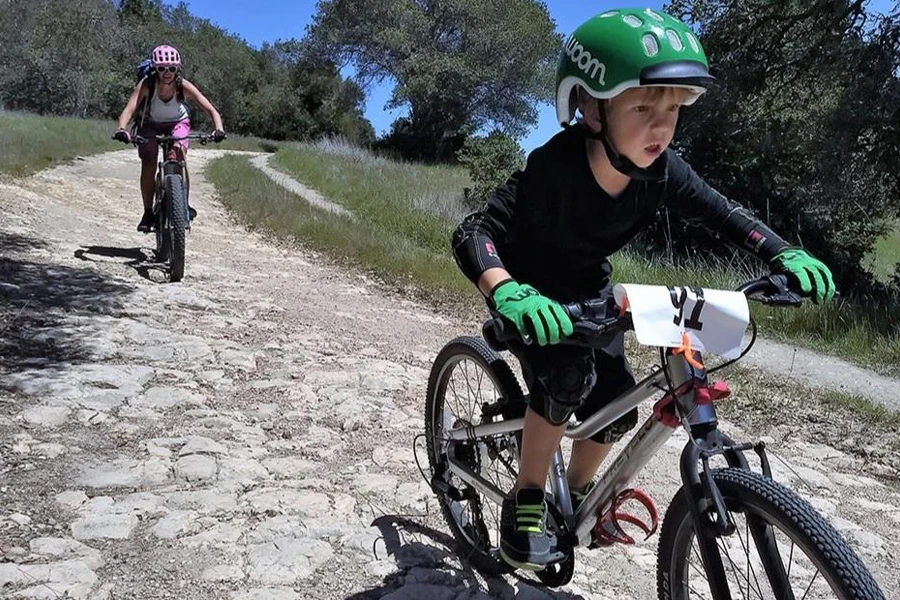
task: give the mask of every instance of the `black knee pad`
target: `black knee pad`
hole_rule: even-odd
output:
[[[568,357],[550,365],[537,376],[537,382],[540,389],[533,390],[531,407],[552,425],[561,425],[567,422],[573,413],[582,405],[598,380],[592,353],[575,357]]]

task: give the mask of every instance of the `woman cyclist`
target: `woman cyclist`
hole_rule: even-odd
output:
[[[128,144],[133,140],[127,126],[138,106],[144,106],[140,120],[135,124],[137,135],[149,140],[139,146],[138,151],[142,164],[140,183],[144,208],[143,215],[137,228],[141,232],[149,232],[152,225],[152,208],[155,191],[155,182],[158,148],[154,135],[187,136],[190,132],[190,120],[185,101],[190,100],[203,109],[214,125],[213,139],[218,142],[225,138],[224,128],[220,114],[195,85],[182,77],[182,59],[177,49],[168,45],[160,45],[151,52],[151,73],[138,82],[118,119],[118,128],[112,137]],[[166,159],[185,160],[189,142],[185,139],[176,143],[173,150],[174,155]],[[196,215],[195,211],[191,208],[191,219]]]

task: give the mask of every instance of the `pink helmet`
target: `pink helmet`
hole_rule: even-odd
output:
[[[177,49],[168,45],[161,45],[153,49],[151,56],[152,64],[154,67],[159,66],[173,66],[180,67],[182,63],[181,57]]]

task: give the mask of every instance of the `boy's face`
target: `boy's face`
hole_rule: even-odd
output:
[[[662,87],[630,88],[607,103],[607,120],[610,131],[610,140],[616,150],[641,168],[649,167],[671,143],[675,132],[680,107],[687,98],[688,92],[680,88]],[[594,131],[600,130],[599,103],[594,101],[579,103],[585,120]]]

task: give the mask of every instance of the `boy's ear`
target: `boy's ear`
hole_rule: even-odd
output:
[[[575,95],[576,106],[580,106],[588,100],[591,96],[580,85],[576,85],[574,88],[572,93]]]

